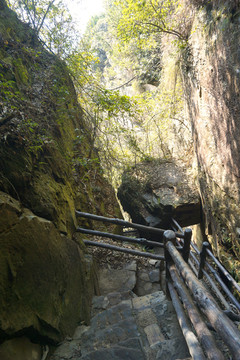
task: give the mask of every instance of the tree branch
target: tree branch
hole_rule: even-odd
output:
[[[49,12],[51,7],[55,1],[56,0],[53,0],[49,2],[47,9],[44,15],[40,24],[36,30],[37,31],[37,35],[38,35],[40,30],[42,27],[47,15]]]
[[[138,23],[139,26],[146,25],[154,27],[158,29],[160,33],[161,32],[162,32],[177,36],[180,40],[186,40],[182,34],[176,30],[172,29],[166,29],[159,25],[149,22],[145,22],[141,23]]]
[[[110,91],[118,90],[119,89],[127,85],[136,78],[139,76],[137,75],[135,75],[135,76],[125,83],[121,85],[119,85],[119,86],[112,89],[107,89]]]

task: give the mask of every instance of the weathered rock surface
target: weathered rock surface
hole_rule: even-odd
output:
[[[42,358],[42,349],[41,345],[32,343],[28,338],[23,337],[19,337],[19,338],[12,339],[5,342],[4,343],[4,344],[0,346],[0,356],[1,360],[41,360]]]
[[[71,335],[79,321],[88,322],[90,317],[89,303],[93,294],[94,273],[91,259],[83,253],[75,242],[60,234],[52,222],[36,216],[26,208],[22,208],[18,202],[5,194],[0,192],[0,245],[1,249],[0,256],[0,287],[1,291],[0,298],[1,307],[0,318],[1,339],[12,337],[23,334],[34,341],[57,342],[63,339],[67,334]]]
[[[218,255],[224,262],[233,273],[239,273],[240,263],[236,260],[240,255],[240,243],[239,239],[240,217],[239,201],[240,193],[240,185],[239,181],[240,175],[240,103],[239,99],[240,91],[239,81],[240,77],[239,34],[240,27],[239,8],[239,2],[228,2],[218,1],[195,9],[195,16],[192,28],[198,30],[192,32],[189,42],[189,48],[186,54],[186,60],[183,71],[185,82],[185,92],[187,96],[189,115],[192,123],[194,144],[197,158],[198,168],[199,184],[205,217],[206,231],[214,249]],[[236,255],[234,264],[230,257],[229,252]]]
[[[139,296],[141,296],[155,292],[160,290],[160,281],[161,281],[160,277],[160,273],[159,269],[156,269],[149,272],[148,271],[143,269],[139,273],[137,279],[136,286],[134,292]]]
[[[102,269],[99,276],[99,288],[102,295],[105,295],[109,293],[114,292],[118,288],[118,292],[122,292],[130,290],[133,290],[136,284],[136,262],[132,262],[131,264],[125,266],[121,269],[117,270],[109,269]]]
[[[121,185],[118,190],[118,196],[124,210],[129,213],[133,222],[144,224],[157,227],[167,228],[172,217],[176,219],[182,226],[188,226],[200,222],[200,198],[196,186],[190,173],[185,169],[183,165],[178,165],[173,162],[167,161],[161,162],[157,160],[152,162],[140,163],[123,175]]]

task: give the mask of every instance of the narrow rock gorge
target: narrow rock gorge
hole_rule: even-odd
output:
[[[200,235],[194,239],[201,247],[203,239],[208,241],[214,253],[239,284],[240,278],[240,117],[240,37],[240,6],[238,1],[211,1],[185,0],[181,2],[157,2],[165,5],[166,20],[172,22],[177,31],[145,32],[145,27],[132,38],[128,38],[140,23],[131,23],[133,14],[150,16],[153,22],[157,12],[151,1],[127,1],[118,3],[119,8],[111,13],[113,2],[109,1],[108,15],[95,16],[89,23],[86,38],[89,43],[77,63],[83,80],[87,71],[99,79],[99,83],[88,76],[84,87],[91,95],[85,99],[86,108],[80,106],[81,91],[76,86],[77,82],[67,63],[51,51],[30,24],[22,22],[9,7],[10,2],[0,0],[0,267],[0,360],[41,360],[47,344],[48,359],[98,359],[120,359],[130,353],[132,359],[178,359],[178,349],[181,349],[181,359],[186,360],[189,354],[172,305],[168,299],[164,263],[166,259],[162,243],[162,232],[140,231],[138,235],[158,242],[159,257],[142,265],[140,260],[132,262],[121,254],[115,257],[101,250],[88,250],[77,227],[120,233],[120,227],[80,217],[76,219],[76,210],[111,218],[123,218],[121,209],[127,213],[133,222],[163,229],[169,229],[173,218],[183,227],[196,226]],[[124,328],[125,320],[133,331],[128,339],[128,327]],[[130,7],[129,12],[121,10],[127,3]],[[114,32],[115,22],[123,28]],[[145,43],[138,45],[139,38],[145,39]],[[60,345],[54,356],[52,350]],[[96,267],[103,259],[104,266]],[[125,272],[132,274],[125,280]],[[120,14],[120,9],[125,17],[125,23]],[[129,31],[123,34],[124,25]],[[107,336],[113,329],[112,338]],[[135,11],[140,8],[146,12]]]
[[[125,210],[131,215],[134,220],[165,227],[169,219],[169,215],[175,216],[183,226],[201,222],[196,232],[201,237],[200,244],[205,238],[210,242],[214,252],[239,282],[240,251],[239,176],[239,141],[240,137],[239,130],[239,79],[240,73],[239,38],[240,24],[239,3],[228,1],[207,2],[206,1],[182,1],[182,8],[188,10],[188,16],[184,18],[184,24],[181,31],[186,31],[186,42],[181,50],[175,50],[179,55],[175,55],[175,72],[180,66],[183,85],[184,112],[191,129],[193,153],[191,147],[182,156],[181,147],[188,132],[184,123],[184,132],[176,131],[176,136],[173,141],[168,132],[170,146],[173,150],[175,166],[181,168],[181,164],[185,162],[185,176],[189,188],[182,188],[184,196],[188,197],[192,193],[201,208],[198,219],[193,214],[190,206],[188,214],[189,199],[186,199],[186,209],[187,219],[182,218],[177,209],[181,202],[181,183],[172,175],[169,183],[162,179],[158,180],[162,173],[161,166],[153,162],[140,164],[125,173],[119,191],[119,197]],[[174,51],[162,53],[163,72],[174,56]],[[174,37],[165,41],[177,41]],[[174,125],[178,130],[179,121]],[[166,70],[173,72],[172,68]],[[166,203],[167,192],[169,196]],[[181,171],[176,171],[180,175]]]

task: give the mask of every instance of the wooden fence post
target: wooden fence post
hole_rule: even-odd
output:
[[[170,241],[175,247],[176,245],[176,237],[175,232],[170,230],[166,230],[163,234],[164,249],[164,253],[166,270],[166,294],[168,299],[172,299],[171,298],[169,290],[167,283],[171,280],[171,277],[169,271],[169,267],[173,262],[172,258],[167,249],[166,244]]]
[[[182,251],[182,256],[184,260],[184,261],[188,263],[189,256],[190,252],[191,241],[192,235],[192,230],[190,228],[186,228],[184,232],[184,243]]]
[[[202,279],[203,277],[203,271],[206,259],[207,254],[207,250],[209,247],[209,243],[207,242],[203,242],[202,247],[202,249],[200,253],[200,261],[198,273],[198,279]]]

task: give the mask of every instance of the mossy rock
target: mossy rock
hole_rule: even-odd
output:
[[[19,21],[14,13],[1,0],[0,33],[2,28],[1,48],[2,70],[4,90],[0,92],[0,100],[3,105],[0,109],[3,121],[0,131],[0,189],[21,201],[23,205],[32,210],[35,214],[52,221],[60,231],[71,236],[76,227],[75,207],[87,212],[104,213],[109,212],[116,216],[109,208],[114,207],[118,213],[120,211],[112,188],[110,197],[101,195],[110,187],[103,178],[99,164],[88,157],[97,158],[89,131],[83,120],[83,112],[78,103],[76,93],[66,65],[56,57],[41,46],[34,33],[28,26]],[[88,160],[76,169],[76,158]],[[81,143],[76,143],[77,136],[81,136]],[[97,186],[101,190],[93,190]]]
[[[90,257],[85,258],[85,254],[75,242],[60,234],[51,222],[36,216],[26,208],[22,209],[19,202],[4,193],[0,193],[0,220],[1,232],[0,243],[1,247],[0,262],[0,301],[1,307],[0,322],[1,326],[0,333],[2,339],[22,333],[34,341],[40,341],[44,339],[51,343],[59,342],[67,335],[71,335],[78,323],[82,321],[89,323],[91,298],[94,292],[96,276],[94,270],[93,264]]]
[[[26,87],[29,83],[29,77],[28,72],[26,67],[23,63],[21,58],[19,58],[15,60],[14,59],[13,64],[14,68],[15,76],[17,82],[20,86],[25,85]]]

